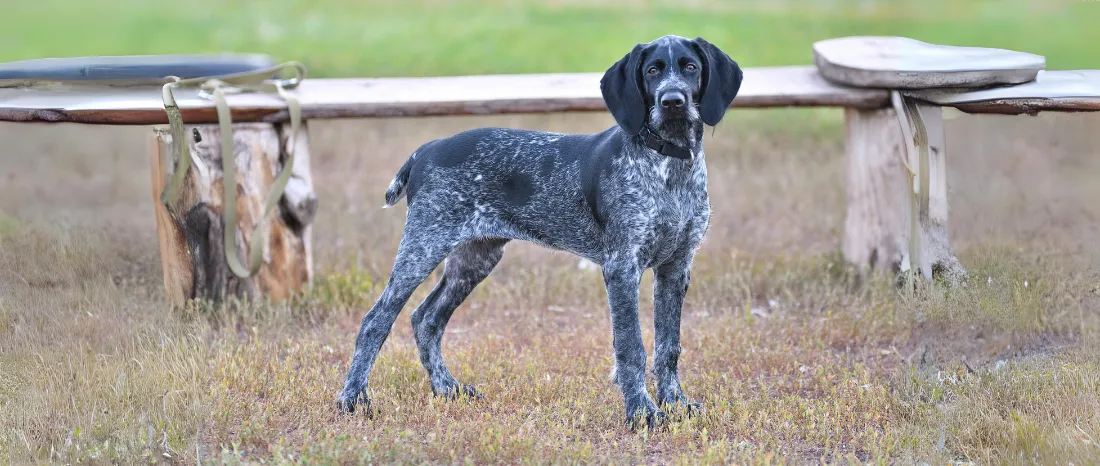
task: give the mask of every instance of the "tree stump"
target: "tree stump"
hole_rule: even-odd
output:
[[[295,162],[291,177],[276,210],[267,218],[263,244],[251,245],[251,235],[263,213],[264,203],[285,160],[290,127],[261,123],[234,124],[233,155],[236,166],[237,214],[236,255],[245,265],[251,247],[263,247],[263,264],[253,277],[242,278],[233,274],[227,264],[223,236],[223,176],[219,129],[217,125],[185,125],[186,141],[175,141],[168,126],[155,127],[151,145],[152,189],[166,294],[173,304],[183,306],[188,300],[199,299],[220,303],[229,298],[283,300],[308,287],[312,279],[311,223],[318,206],[311,178],[306,124],[302,125],[296,141]],[[193,164],[186,174],[177,199],[166,207],[160,197],[177,163],[178,143],[188,143]]]
[[[847,156],[847,212],[842,250],[845,259],[859,268],[864,275],[874,270],[902,273],[914,268],[927,280],[938,276],[953,281],[965,276],[965,272],[951,248],[948,236],[948,207],[946,173],[946,150],[941,107],[918,102],[914,105],[923,120],[929,144],[929,157],[925,167],[915,154],[909,161],[905,147],[906,142],[895,110],[891,108],[870,110],[846,108]],[[928,204],[925,209],[913,201],[908,169],[928,171]],[[911,254],[910,239],[915,231],[919,244],[920,257],[915,264]],[[911,215],[914,208],[924,212],[919,215]],[[912,218],[918,218],[916,228],[912,228]]]

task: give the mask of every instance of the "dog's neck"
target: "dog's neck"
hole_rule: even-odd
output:
[[[643,146],[647,147],[665,156],[683,159],[691,160],[702,151],[702,124],[698,121],[676,121],[653,127],[648,120],[639,134],[639,138]]]

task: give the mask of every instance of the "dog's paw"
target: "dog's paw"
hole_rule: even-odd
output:
[[[698,402],[692,401],[682,394],[664,397],[661,402],[661,407],[671,412],[680,413],[690,416],[701,414],[704,409],[704,405]]]
[[[454,400],[464,397],[468,397],[474,400],[479,400],[483,399],[483,396],[473,385],[456,383],[443,387],[437,388],[433,386],[433,395],[449,399]]]
[[[668,421],[668,416],[655,405],[653,401],[646,397],[644,399],[632,404],[628,404],[626,423],[632,431],[636,431],[642,428],[654,429],[663,425]]]
[[[336,403],[338,411],[342,414],[353,414],[359,411],[369,418],[373,418],[373,413],[371,409],[371,400],[364,390],[353,394],[342,393],[338,397]]]

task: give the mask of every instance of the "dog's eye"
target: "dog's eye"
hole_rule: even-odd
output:
[[[685,66],[685,70],[691,72],[691,71],[695,71],[697,68],[695,64],[691,63],[690,63]]]
[[[657,67],[651,67],[647,70],[647,74],[651,75],[655,75],[658,74],[659,70],[658,71]]]

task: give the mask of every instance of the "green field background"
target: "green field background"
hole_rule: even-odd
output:
[[[223,52],[258,52],[306,63],[314,77],[428,76],[469,74],[602,71],[634,44],[666,34],[702,36],[722,48],[745,67],[811,64],[811,43],[826,38],[855,35],[900,35],[944,44],[1009,48],[1045,55],[1050,69],[1100,68],[1100,2],[1073,0],[932,1],[782,0],[763,1],[529,0],[518,1],[342,0],[195,0],[184,2],[141,0],[5,0],[0,8],[0,62],[46,57]]]

